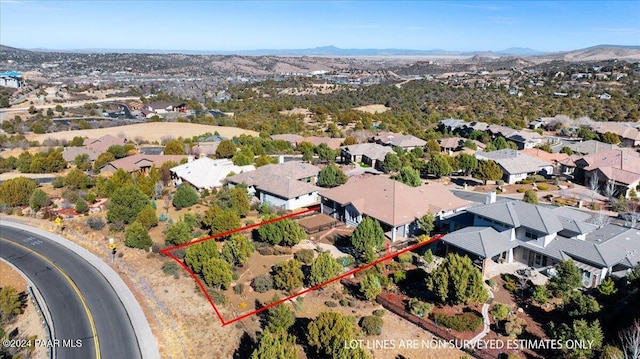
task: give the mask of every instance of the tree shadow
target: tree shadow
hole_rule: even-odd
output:
[[[249,336],[247,332],[243,332],[243,333],[240,339],[240,342],[233,354],[233,359],[242,359],[251,357],[251,355],[255,348],[257,343],[256,344],[250,336]]]

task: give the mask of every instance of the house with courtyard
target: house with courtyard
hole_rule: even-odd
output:
[[[640,154],[630,149],[616,149],[611,151],[602,152],[584,156],[572,156],[561,163],[563,173],[572,173],[575,182],[584,184],[589,186],[593,178],[597,182],[602,192],[606,187],[608,183],[613,183],[615,191],[614,196],[622,195],[628,198],[632,189],[639,192],[640,178]]]
[[[358,144],[341,147],[341,161],[344,163],[361,163],[374,168],[380,171],[384,171],[383,162],[388,153],[394,153],[394,151],[391,147],[373,143],[361,143],[363,144]]]
[[[209,190],[223,186],[224,181],[229,174],[237,174],[256,170],[253,165],[241,166],[234,165],[232,161],[228,159],[222,159],[214,160],[207,157],[203,157],[172,168],[170,170],[171,176],[175,185],[177,186],[185,182],[190,184],[196,189],[200,191],[205,189]]]
[[[476,152],[475,157],[480,160],[492,160],[496,162],[502,170],[504,183],[513,184],[532,175],[539,174],[545,176],[549,176],[553,174],[554,170],[552,163],[539,158],[527,155],[519,151],[511,149],[504,149],[500,150],[487,152]]]
[[[261,203],[265,203],[274,208],[281,208],[287,210],[291,210],[316,204],[319,202],[318,192],[320,188],[316,186],[317,180],[320,169],[312,164],[295,161],[291,161],[275,164],[271,164],[259,167],[255,170],[237,174],[226,178],[229,187],[234,187],[240,185],[246,185],[249,194],[256,197]]]
[[[590,218],[589,214],[565,207],[549,208],[514,200],[506,202],[492,203],[468,209],[464,216],[473,216],[469,226],[445,235],[442,240],[447,247],[447,251],[455,251],[469,255],[485,274],[489,266],[499,263],[511,263],[518,262],[550,275],[554,275],[554,266],[561,261],[572,259],[581,272],[584,287],[596,287],[608,276],[624,276],[628,270],[640,261],[640,233],[638,229],[609,224],[599,227],[587,222]]]
[[[446,224],[449,217],[469,206],[469,202],[461,199],[452,194],[449,189],[440,183],[434,182],[417,187],[412,187],[384,176],[370,176],[363,178],[351,178],[346,184],[330,189],[324,189],[319,192],[321,200],[321,212],[339,220],[351,226],[358,226],[364,217],[370,217],[379,221],[388,238],[393,242],[402,238],[408,238],[420,233],[418,220],[428,213],[434,214],[436,221],[436,225],[442,226]]]

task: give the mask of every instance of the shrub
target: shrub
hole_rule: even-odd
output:
[[[410,264],[412,261],[412,254],[408,252],[406,252],[397,256],[398,260],[401,264]]]
[[[378,310],[374,310],[372,314],[375,316],[379,317],[383,317],[386,313],[387,312],[383,309],[376,309]]]
[[[171,261],[167,261],[162,264],[162,270],[164,274],[169,275],[174,275],[176,274],[178,270],[178,266],[176,262],[172,260]]]
[[[382,328],[384,323],[383,319],[377,316],[366,316],[361,318],[359,325],[363,330],[366,335],[378,335],[382,334]]]
[[[105,225],[106,224],[104,220],[100,217],[91,217],[87,218],[86,223],[92,230],[101,230]]]
[[[273,279],[271,275],[267,274],[263,274],[259,275],[253,279],[251,285],[256,292],[261,293],[267,292],[269,290],[273,289]]]
[[[336,302],[332,301],[325,301],[324,303],[326,306],[330,308],[336,307],[339,305]]]
[[[493,279],[489,279],[488,281],[487,279],[487,284],[490,288],[495,289],[497,288],[497,282]]]
[[[406,279],[406,271],[400,270],[393,272],[392,276],[393,278],[393,282],[397,284],[398,283]]]
[[[531,181],[528,183],[537,182],[544,182],[545,180],[544,176],[540,175],[534,175],[527,177],[526,181]]]
[[[337,258],[337,261],[345,267],[347,267],[352,265],[355,263],[355,259],[353,256],[347,255],[349,256],[345,256]]]
[[[147,249],[153,244],[151,239],[146,229],[145,230],[141,223],[136,221],[131,224],[125,231],[125,246],[141,249]]]
[[[534,291],[533,294],[533,300],[538,303],[540,304],[544,304],[548,302],[550,298],[549,299],[550,294],[549,291],[546,286],[537,286]]]
[[[177,209],[186,208],[191,206],[197,203],[199,196],[197,192],[191,186],[183,184],[178,189],[173,198],[172,204]]]
[[[301,249],[294,254],[294,258],[307,265],[311,265],[313,263],[314,257],[314,251],[311,249]]]
[[[428,316],[434,306],[432,303],[425,302],[421,301],[416,298],[411,298],[407,303],[410,313],[419,317],[423,318]]]
[[[483,323],[481,317],[476,314],[472,312],[466,312],[464,313],[458,314],[451,316],[445,314],[439,313],[434,313],[433,317],[438,324],[451,329],[461,332],[470,331],[474,331],[479,330]]]
[[[214,289],[210,289],[207,291],[211,298],[214,303],[218,305],[225,305],[228,301],[228,300],[225,294],[220,290]]]
[[[502,186],[506,183],[502,180],[497,180],[496,183],[498,186]]]
[[[545,183],[542,183],[537,185],[537,188],[542,191],[545,191],[549,189],[549,185]]]
[[[520,193],[524,193],[526,191],[525,188],[521,187],[517,189],[517,192]]]
[[[503,279],[505,280],[504,288],[509,291],[512,292],[518,291],[517,290],[516,278],[512,275],[506,274]]]
[[[233,289],[234,293],[238,295],[239,295],[243,294],[244,290],[244,285],[240,283],[236,285],[235,285]]]

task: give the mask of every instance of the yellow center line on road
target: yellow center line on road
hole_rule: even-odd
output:
[[[89,320],[92,333],[93,333],[95,352],[95,359],[101,359],[100,348],[98,336],[93,317],[84,297],[75,283],[59,266],[47,258],[45,256],[22,244],[11,241],[4,238],[0,237],[0,239],[11,244],[18,246],[39,257],[51,265],[60,272],[63,277],[67,280],[74,290],[78,296],[83,306]]]

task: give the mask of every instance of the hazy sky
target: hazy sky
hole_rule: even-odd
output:
[[[512,47],[525,47],[545,51],[571,50],[601,44],[640,45],[640,1],[416,1],[205,1],[40,1],[0,0],[0,44],[22,48],[74,49],[102,48],[182,50],[222,50],[293,49],[332,45],[343,48],[384,48],[465,50],[501,50]]]

